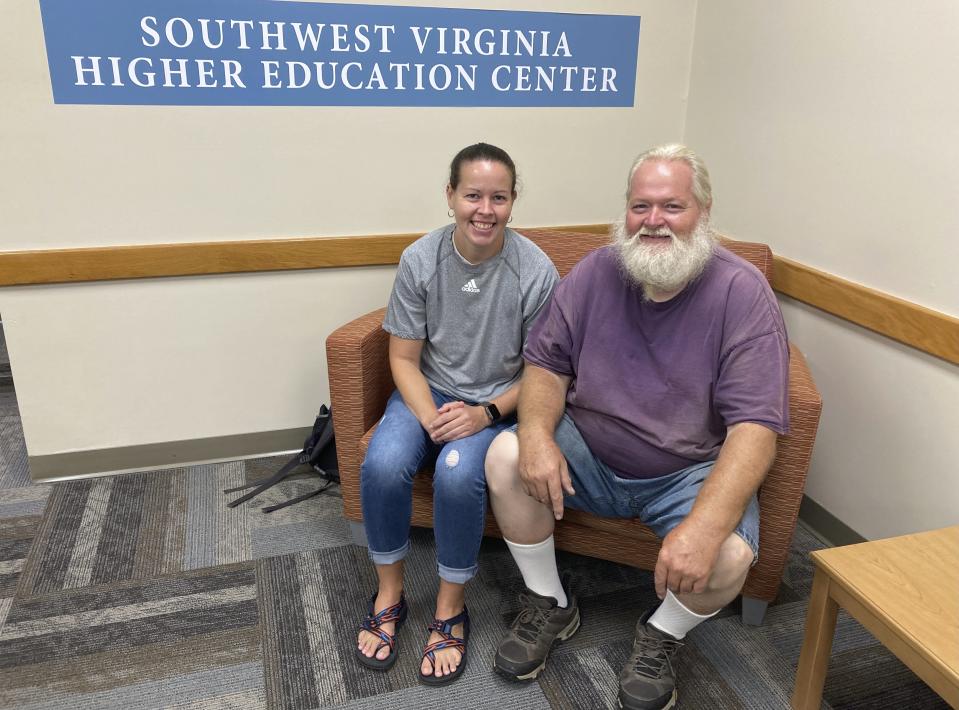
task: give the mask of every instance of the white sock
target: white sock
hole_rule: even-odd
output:
[[[551,534],[546,540],[535,544],[520,544],[504,539],[521,573],[527,588],[539,595],[554,598],[560,607],[566,608],[568,602],[567,597],[560,580],[556,563],[554,543],[554,539]]]
[[[677,639],[681,639],[691,630],[699,624],[715,615],[720,610],[704,615],[698,614],[686,608],[671,591],[667,590],[666,598],[646,622]]]

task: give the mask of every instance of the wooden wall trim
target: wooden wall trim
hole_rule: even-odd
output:
[[[423,234],[411,234],[302,238],[143,245],[0,252],[0,287],[177,276],[184,276],[397,264],[404,248]],[[607,224],[548,227],[557,230],[605,233],[609,229]]]
[[[123,246],[0,253],[0,286],[29,285],[163,277],[396,264],[403,249],[421,234],[399,234],[358,237],[305,238]]]
[[[829,313],[955,364],[959,364],[959,319],[812,268],[784,257],[773,255],[773,288],[782,294],[816,307]]]
[[[0,287],[144,278],[383,265],[396,265],[403,249],[422,234],[405,234],[145,245],[26,251],[0,252]],[[959,364],[959,319],[842,279],[783,257],[774,256],[773,286],[778,292],[955,364]],[[548,226],[556,230],[607,233],[609,224]]]

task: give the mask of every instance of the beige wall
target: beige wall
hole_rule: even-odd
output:
[[[959,176],[959,93],[959,56],[954,49],[959,30],[959,5],[952,0],[927,1],[907,7],[889,0],[698,3],[685,139],[708,159],[715,187],[715,222],[739,238],[767,241],[777,253],[843,277],[959,317],[959,294],[955,273],[959,255]],[[824,399],[824,412],[806,494],[860,534],[874,538],[959,523],[959,368],[785,299],[783,305],[790,333],[806,354]]]
[[[514,212],[517,226],[607,222],[619,207],[623,175],[633,153],[648,143],[682,136],[695,8],[694,0],[668,3],[607,0],[598,2],[500,2],[496,8],[643,15],[635,109],[445,109],[57,106],[52,102],[37,3],[4,2],[0,64],[3,110],[0,114],[0,250],[324,235],[421,232],[446,222],[445,169],[454,152],[468,143],[486,139],[511,151],[525,186]],[[393,270],[367,269],[0,289],[0,303],[30,456],[308,426],[320,402],[328,401],[324,340],[334,326],[386,302]]]

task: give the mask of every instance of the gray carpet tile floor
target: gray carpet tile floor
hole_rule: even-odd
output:
[[[3,325],[0,321],[0,387],[12,385],[12,377],[9,356],[3,331]]]
[[[317,486],[309,476],[285,482],[248,504],[231,510],[222,489],[268,476],[283,459],[255,459],[45,485],[31,484],[13,387],[0,385],[0,709],[36,710],[90,708],[484,708],[511,709],[608,708],[615,704],[616,677],[629,652],[636,618],[656,600],[649,572],[561,552],[560,564],[573,573],[584,622],[579,633],[554,649],[546,670],[534,684],[511,684],[490,671],[496,641],[517,611],[521,580],[501,540],[484,540],[478,576],[468,586],[468,600],[473,626],[466,671],[458,682],[442,690],[421,686],[415,678],[437,583],[432,532],[415,528],[406,572],[410,619],[399,634],[399,662],[386,674],[360,668],[353,660],[355,629],[376,581],[365,550],[352,544],[335,490],[275,513],[263,514],[259,509]],[[812,571],[806,553],[822,544],[800,525],[780,594],[761,627],[744,627],[734,605],[692,632],[678,663],[681,708],[787,708],[801,642]],[[841,614],[822,707],[838,710],[928,710],[948,707],[853,620]]]

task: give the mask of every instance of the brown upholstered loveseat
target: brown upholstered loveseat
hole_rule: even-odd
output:
[[[344,512],[353,527],[355,540],[363,542],[359,473],[368,441],[394,387],[388,364],[388,335],[381,327],[385,309],[378,309],[339,328],[326,339],[330,390],[342,485]],[[789,552],[821,410],[821,400],[801,352],[791,343],[789,398],[791,434],[779,438],[776,460],[759,493],[761,516],[759,560],[749,574],[743,590],[743,619],[748,623],[760,624],[767,604],[775,598]],[[653,569],[661,540],[639,521],[601,518],[569,509],[554,532],[557,548],[646,569]],[[609,242],[605,235],[553,230],[522,230],[524,234],[537,243],[551,258],[563,276],[587,253]],[[412,523],[417,526],[432,527],[432,491],[428,473],[415,478]],[[724,245],[757,266],[770,279],[773,255],[765,244],[724,240]],[[492,515],[487,516],[486,535],[501,536]]]

